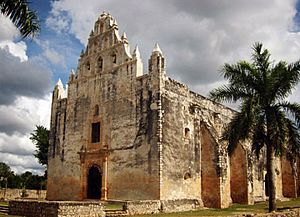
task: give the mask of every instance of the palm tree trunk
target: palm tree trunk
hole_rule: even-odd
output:
[[[268,188],[269,196],[269,212],[276,211],[276,182],[275,163],[275,153],[274,148],[270,143],[268,144],[267,145],[267,165],[268,181],[267,179],[269,190]]]

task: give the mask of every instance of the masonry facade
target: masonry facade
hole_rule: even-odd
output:
[[[226,143],[219,141],[223,130],[233,116],[235,111],[193,92],[185,85],[168,77],[166,73],[166,59],[157,44],[153,50],[148,63],[148,73],[143,73],[143,66],[138,47],[131,52],[125,33],[120,37],[116,20],[109,14],[103,12],[96,22],[88,40],[87,48],[81,54],[76,72],[71,71],[67,91],[59,80],[53,91],[51,122],[51,128],[48,171],[48,183],[47,200],[83,200],[87,199],[106,200],[112,199],[125,200],[176,200],[195,199],[207,207],[227,207],[233,202],[253,204],[254,200],[266,200],[265,179],[266,171],[263,158],[253,158],[249,144],[240,144],[231,157],[227,154]],[[299,180],[297,179],[299,164],[292,166],[286,159],[277,159],[277,193],[279,197],[285,196],[294,197],[299,193]]]

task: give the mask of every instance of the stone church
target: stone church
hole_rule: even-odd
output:
[[[250,204],[257,200],[265,200],[267,195],[265,179],[266,173],[264,158],[253,158],[249,144],[240,144],[232,156],[228,156],[226,145],[219,140],[223,130],[236,111],[212,101],[192,91],[185,85],[168,77],[166,73],[167,64],[161,48],[156,44],[149,58],[147,73],[143,72],[143,66],[138,47],[131,51],[125,33],[120,37],[116,20],[109,13],[102,13],[96,22],[90,34],[86,48],[81,54],[76,72],[71,71],[67,88],[59,81],[53,91],[51,119],[47,196],[47,200],[186,200],[190,199],[197,200],[205,207],[228,207],[232,202]],[[277,197],[296,197],[300,190],[298,178],[300,174],[285,158],[277,159]],[[300,166],[298,161],[296,168]]]

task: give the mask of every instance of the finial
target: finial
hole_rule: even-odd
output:
[[[101,18],[107,16],[107,15],[106,11],[103,11],[101,15],[100,14]]]
[[[139,58],[140,58],[140,54],[139,49],[137,44],[133,52],[133,56]]]
[[[152,53],[157,52],[161,54],[162,54],[162,52],[158,44],[159,43],[156,43],[154,48],[152,52]]]
[[[118,26],[116,19],[113,20],[113,25]]]
[[[71,75],[75,75],[74,69],[71,69],[70,73]]]
[[[57,81],[56,86],[60,86],[63,87],[63,85],[61,79],[59,77],[58,83]]]
[[[123,39],[127,39],[127,36],[125,32],[124,31],[121,38]]]

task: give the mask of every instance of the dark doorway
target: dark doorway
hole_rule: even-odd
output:
[[[97,166],[93,166],[89,169],[88,178],[88,192],[87,197],[90,199],[100,199],[101,197],[102,179],[102,175],[100,170]]]

